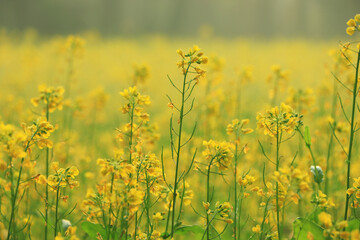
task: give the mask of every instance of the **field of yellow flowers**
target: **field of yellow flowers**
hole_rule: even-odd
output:
[[[356,42],[360,21],[360,14],[348,21],[346,32],[351,42],[334,40],[324,41],[296,40],[212,39],[200,38],[196,45],[189,39],[171,39],[158,36],[129,39],[103,39],[92,32],[78,36],[44,38],[30,30],[22,34],[0,31],[0,200],[0,239],[72,239],[137,239],[236,239],[360,239],[360,176],[359,137],[357,133],[360,128],[359,79],[360,44]]]

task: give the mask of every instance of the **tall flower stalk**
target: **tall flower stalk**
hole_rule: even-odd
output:
[[[61,195],[61,190],[65,188],[66,187],[70,187],[68,188],[72,189],[79,186],[79,182],[74,180],[76,176],[78,176],[79,172],[77,168],[73,166],[65,169],[63,168],[59,168],[59,164],[57,162],[53,162],[51,166],[51,168],[54,172],[54,174],[48,176],[48,183],[47,185],[49,186],[50,190],[56,193],[55,204],[54,227],[54,237],[56,238],[58,235],[59,220],[60,220],[58,216],[59,210],[59,202]]]
[[[357,104],[357,99],[359,92],[359,85],[358,87],[359,80],[358,71],[359,73],[360,55],[360,46],[358,43],[357,48],[357,52],[356,50],[357,56],[356,65],[353,64],[346,55],[343,51],[342,54],[349,62],[355,69],[355,77],[352,88],[352,96],[351,115],[350,119],[348,119],[344,110],[343,112],[348,121],[350,125],[350,130],[348,150],[346,164],[347,162],[346,185],[346,189],[350,188],[351,169],[352,151],[353,151],[354,139],[355,134],[358,129],[356,129],[356,122],[355,118],[356,110],[356,106],[359,107]],[[360,31],[360,14],[356,14],[354,19],[350,19],[347,23],[348,26],[346,30],[347,34],[351,36],[357,31]],[[344,220],[348,220],[348,215],[349,201],[352,195],[346,194],[345,205]],[[343,46],[344,51],[349,50],[350,43]],[[340,83],[344,86],[349,90],[341,81]]]
[[[358,51],[357,58],[357,60],[355,72],[355,77],[352,94],[352,105],[351,109],[350,128],[350,132],[348,150],[347,158],[346,162],[347,164],[346,185],[346,189],[350,189],[351,168],[351,163],[352,153],[354,142],[354,137],[356,129],[355,128],[355,115],[357,103],[356,102],[359,91],[358,82],[359,82],[358,75],[360,59],[360,51]],[[348,211],[350,195],[346,194],[345,211],[344,216],[344,220],[347,220],[348,216]]]
[[[36,98],[32,98],[31,101],[34,106],[38,106],[40,102],[44,104],[44,107],[42,113],[45,117],[48,123],[50,118],[50,113],[57,109],[62,110],[63,104],[63,97],[64,91],[63,87],[56,87],[58,88],[51,87],[47,87],[44,85],[40,85],[38,91],[39,89],[40,96]],[[48,236],[48,223],[49,201],[49,188],[47,184],[45,187],[45,215],[44,213],[45,219],[45,235],[44,239],[47,240]],[[46,176],[46,180],[49,176],[49,163],[50,165],[49,157],[49,147],[46,147],[45,166]]]
[[[265,135],[276,138],[276,150],[275,169],[278,173],[280,166],[280,148],[282,141],[283,133],[294,134],[294,132],[302,123],[302,116],[294,112],[294,111],[291,107],[287,105],[282,103],[280,107],[275,107],[267,111],[265,115],[258,113],[257,118],[258,122],[257,124],[259,129],[263,129]],[[281,239],[280,204],[279,203],[279,184],[277,179],[276,184],[276,224],[278,239]]]
[[[186,109],[187,104],[191,97],[194,89],[200,78],[205,75],[205,71],[199,68],[197,65],[206,64],[209,58],[205,58],[197,45],[190,49],[188,53],[184,53],[181,49],[176,52],[183,58],[176,64],[181,70],[184,77],[180,88],[168,77],[172,85],[181,95],[181,103],[177,106],[168,95],[169,101],[168,107],[178,110],[178,128],[175,130],[172,117],[170,121],[170,132],[171,140],[170,138],[171,145],[172,157],[175,163],[175,169],[173,189],[171,189],[172,195],[172,202],[169,211],[171,211],[171,216],[169,213],[169,218],[171,217],[171,229],[170,236],[173,237],[175,232],[176,207],[177,193],[179,187],[179,183],[186,177],[186,173],[179,176],[179,168],[182,148],[191,140],[195,132],[196,124],[191,135],[186,141],[182,141],[184,122],[184,118],[192,111],[194,104],[194,97],[192,100],[190,107]],[[194,156],[190,165],[189,170],[191,168],[194,158]],[[175,140],[175,135],[177,136],[177,140]],[[184,171],[187,173],[190,171]]]
[[[249,123],[249,120],[247,119],[240,121],[238,119],[234,119],[231,124],[228,124],[226,131],[228,135],[232,135],[234,137],[234,141],[233,144],[235,145],[234,158],[234,172],[233,170],[234,176],[233,175],[234,185],[234,216],[233,220],[234,222],[234,226],[233,228],[234,232],[233,236],[235,240],[239,238],[238,230],[240,229],[240,225],[238,228],[238,223],[240,223],[240,219],[238,199],[239,199],[238,186],[238,177],[239,179],[238,170],[238,162],[241,155],[242,154],[247,152],[247,144],[245,144],[241,149],[240,144],[240,136],[244,134],[248,134],[253,132],[253,129],[247,128],[244,127]]]
[[[33,145],[37,145],[41,149],[45,147],[52,147],[52,142],[48,139],[50,135],[54,130],[54,127],[46,121],[39,119],[37,121],[32,124],[33,125],[27,126],[24,122],[23,127],[24,133],[23,137],[18,139],[23,139],[24,150],[18,153],[17,156],[21,158],[19,171],[16,182],[15,189],[12,190],[11,209],[10,220],[9,220],[7,240],[14,238],[16,236],[16,232],[11,228],[14,224],[16,216],[15,212],[19,205],[18,200],[18,196],[22,179],[21,180],[24,164],[25,159],[29,157],[30,152]],[[16,135],[14,136],[20,137],[20,135]]]
[[[233,152],[234,148],[233,144],[226,142],[217,142],[212,140],[208,141],[204,141],[203,145],[206,147],[203,154],[208,162],[207,166],[206,171],[200,170],[198,167],[198,170],[206,176],[206,201],[203,205],[205,209],[206,219],[206,228],[204,233],[204,237],[206,233],[206,239],[208,240],[212,239],[210,235],[210,229],[212,222],[217,214],[220,213],[218,206],[220,205],[216,202],[215,211],[211,211],[212,201],[211,196],[210,187],[211,183],[210,182],[210,177],[211,173],[217,173],[213,172],[211,168],[216,166],[220,171],[227,170],[234,156]],[[222,220],[228,223],[233,223],[233,221],[228,214],[222,216]],[[231,207],[230,203],[227,203],[228,206],[227,209]]]

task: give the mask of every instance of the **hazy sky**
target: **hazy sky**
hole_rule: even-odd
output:
[[[200,33],[227,37],[248,36],[255,37],[262,36],[267,37],[271,36],[280,37],[309,37],[324,38],[343,34],[346,26],[346,21],[360,11],[360,0],[30,0],[0,0],[0,26],[12,30],[20,30],[32,28],[45,35],[78,33],[91,30],[95,30],[105,36],[125,36],[155,34],[194,36]]]

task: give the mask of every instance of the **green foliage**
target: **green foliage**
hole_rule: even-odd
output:
[[[100,234],[103,239],[106,239],[107,235],[106,230],[99,224],[95,224],[88,222],[83,222],[81,225],[82,229],[87,233],[90,238],[90,239],[97,240],[98,238],[98,234]]]
[[[310,131],[308,126],[305,127],[304,138],[306,145],[311,146],[311,140]]]
[[[311,233],[314,238],[315,239],[320,240],[325,239],[323,235],[323,228],[318,225],[315,223],[307,219],[303,218],[298,218],[294,221],[293,225],[293,229],[294,233],[292,240],[308,240],[307,236],[309,232]]]
[[[176,229],[176,234],[179,235],[186,235],[190,233],[191,233],[196,236],[201,236],[204,232],[205,230],[201,227],[197,225],[190,225],[186,226],[181,226]]]
[[[348,221],[348,227],[346,227],[346,231],[350,232],[357,229],[360,229],[360,220],[358,219],[355,219]]]

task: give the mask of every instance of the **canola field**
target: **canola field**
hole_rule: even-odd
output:
[[[289,39],[230,39],[201,37],[197,40],[154,36],[138,38],[116,38],[104,39],[92,32],[76,36],[45,38],[30,30],[17,34],[0,30],[0,239],[97,239],[101,240],[118,239],[235,239],[347,239],[360,240],[360,205],[359,110],[359,50],[358,37],[360,14],[347,22],[347,28],[342,39],[317,40]]]

